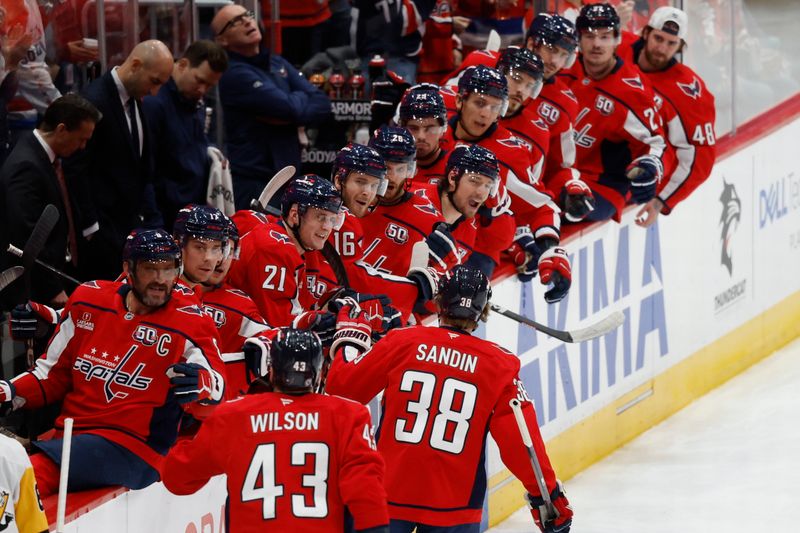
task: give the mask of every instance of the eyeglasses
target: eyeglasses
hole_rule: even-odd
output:
[[[245,18],[250,18],[248,19],[255,20],[255,16],[254,12],[248,10],[234,17],[225,24],[222,28],[217,34],[217,37],[221,35],[230,28],[242,23]]]

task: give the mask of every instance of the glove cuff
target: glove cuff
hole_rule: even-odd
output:
[[[407,277],[416,283],[419,289],[419,300],[428,301],[432,299],[436,295],[438,287],[438,275],[432,268],[426,268],[412,267],[408,272]]]
[[[250,362],[250,371],[254,373],[258,377],[267,376],[268,370],[270,365],[269,346],[260,337],[250,337],[244,341],[245,346],[249,344],[257,347],[260,352],[259,360]]]
[[[340,348],[354,347],[358,354],[365,352],[371,347],[371,335],[363,331],[350,328],[336,331],[330,350],[330,354],[336,354]],[[349,362],[354,358],[345,353],[344,356],[346,361]]]
[[[0,380],[0,402],[10,402],[14,400],[16,396],[16,391],[14,386],[11,382],[4,380]]]

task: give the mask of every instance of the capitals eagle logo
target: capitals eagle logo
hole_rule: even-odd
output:
[[[702,90],[699,79],[694,76],[692,83],[683,84],[685,83],[676,82],[677,85],[686,95],[695,100],[699,98],[702,94]]]

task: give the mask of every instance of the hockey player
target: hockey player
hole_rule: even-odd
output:
[[[427,183],[436,183],[443,177],[445,164],[447,160],[447,151],[440,146],[440,141],[447,127],[447,113],[442,96],[439,91],[439,87],[431,84],[420,84],[413,87],[406,92],[399,106],[398,113],[398,124],[408,130],[414,138],[416,149],[416,171],[413,178],[414,182]]]
[[[575,123],[576,167],[592,190],[596,200],[596,209],[587,216],[588,220],[605,220],[612,217],[618,222],[629,195],[634,203],[645,204],[653,198],[663,173],[662,156],[666,147],[653,92],[636,67],[626,63],[614,53],[620,38],[620,21],[615,9],[607,4],[591,4],[583,7],[576,23],[580,38],[581,55],[565,77],[578,100],[580,109]]]
[[[216,344],[216,329],[208,316],[190,299],[173,290],[181,267],[180,250],[171,236],[162,230],[145,230],[132,233],[124,248],[124,268],[127,282],[95,281],[84,283],[70,297],[52,341],[32,371],[21,374],[10,382],[0,381],[0,403],[5,407],[37,408],[54,401],[62,401],[61,413],[56,422],[56,438],[34,443],[41,452],[31,457],[42,495],[54,494],[58,488],[63,422],[67,416],[75,419],[68,487],[70,491],[117,485],[137,489],[145,487],[158,480],[163,457],[176,438],[182,405],[191,403],[212,404],[220,402],[224,393],[223,367]]]
[[[321,342],[313,332],[281,328],[269,349],[268,379],[275,392],[251,395],[225,404],[205,422],[193,440],[181,442],[170,451],[163,470],[164,485],[175,494],[191,494],[204,486],[212,476],[227,473],[228,500],[225,530],[240,533],[270,531],[342,532],[345,519],[345,505],[353,518],[357,532],[389,533],[383,460],[375,448],[368,409],[343,398],[314,393],[320,381],[323,358]]]
[[[226,399],[232,399],[246,393],[249,383],[242,349],[247,339],[259,335],[270,335],[274,332],[261,316],[255,303],[248,295],[228,284],[225,279],[232,263],[238,257],[239,247],[239,237],[236,225],[225,216],[227,225],[228,253],[217,265],[208,280],[198,286],[204,311],[211,316],[219,332],[219,346],[226,373]]]
[[[39,497],[36,480],[30,460],[23,446],[13,438],[0,433],[0,528],[7,533],[44,533],[48,531],[48,521]]]
[[[652,86],[661,104],[660,114],[663,122],[668,143],[668,153],[674,164],[665,164],[665,169],[676,167],[665,175],[654,198],[642,206],[637,215],[637,224],[646,227],[653,224],[660,213],[669,214],[675,206],[690,195],[710,174],[716,157],[715,112],[715,99],[699,75],[686,65],[677,61],[675,57],[684,47],[688,28],[688,18],[685,12],[674,7],[664,6],[654,11],[640,38],[629,47],[619,46],[618,53],[625,61],[637,65]]]
[[[556,196],[564,210],[564,218],[572,223],[582,220],[593,210],[595,202],[591,190],[580,178],[580,174],[574,169],[575,149],[573,123],[577,114],[577,100],[571,90],[556,76],[563,68],[572,66],[576,58],[577,38],[574,24],[564,17],[553,14],[539,14],[533,19],[526,35],[526,47],[534,52],[542,59],[544,67],[543,87],[537,99],[533,104],[538,115],[547,124],[550,134],[543,176],[543,181],[552,194]]]
[[[181,249],[183,264],[181,280],[185,285],[192,289],[201,284],[207,282],[214,272],[215,267],[231,252],[228,246],[228,231],[229,227],[227,219],[218,209],[206,205],[190,204],[179,210],[176,216],[173,231],[173,236]]]
[[[471,335],[488,313],[491,291],[488,280],[479,270],[459,264],[442,283],[436,301],[439,311],[439,327],[415,326],[391,332],[368,351],[356,357],[345,348],[336,354],[327,379],[327,392],[367,403],[383,389],[381,426],[378,432],[378,448],[387,463],[386,480],[392,531],[410,532],[417,526],[420,531],[479,532],[485,489],[484,447],[488,431],[498,444],[504,463],[525,486],[534,519],[542,530],[568,532],[573,512],[551,466],[537,425],[535,412],[519,377],[520,363],[516,356],[495,344]],[[535,477],[509,404],[515,398],[522,402],[524,414],[544,476],[558,515],[553,523],[539,524],[539,506],[542,502]]]
[[[339,279],[327,264],[321,264],[321,271],[327,268],[325,278],[335,280],[337,286],[346,286],[362,293],[386,295],[391,301],[390,307],[381,312],[386,328],[397,326],[399,318],[407,321],[417,301],[429,301],[435,292],[437,280],[435,272],[421,266],[399,276],[377,271],[364,261],[364,231],[361,220],[377,197],[386,193],[388,182],[386,178],[386,166],[380,154],[373,148],[354,144],[343,147],[333,164],[332,179],[336,187],[340,189],[347,209],[342,226],[334,231],[331,241],[343,264],[348,280]],[[371,317],[377,313],[370,311]]]
[[[414,139],[404,127],[383,126],[375,131],[368,144],[382,156],[386,164],[388,184],[386,192],[378,198],[377,206],[362,220],[364,251],[363,261],[377,270],[400,276],[406,275],[410,271],[414,244],[421,242],[427,243],[431,266],[443,272],[460,261],[454,240],[440,213],[425,197],[410,194],[411,178],[414,174],[416,149]]]
[[[560,237],[560,210],[539,182],[540,169],[531,166],[529,153],[523,142],[497,123],[498,118],[505,113],[508,100],[508,91],[506,79],[499,71],[482,65],[466,69],[459,80],[457,102],[458,114],[450,119],[449,128],[442,141],[444,147],[451,149],[458,144],[474,143],[489,149],[495,154],[500,165],[501,184],[506,187],[511,197],[511,209],[515,216],[516,229],[510,255],[516,265],[520,281],[528,281],[535,276],[539,259],[544,251],[558,244]]]
[[[300,299],[305,283],[305,257],[307,253],[321,249],[335,228],[340,226],[344,215],[341,194],[329,181],[317,175],[309,174],[294,179],[286,188],[283,194],[281,205],[282,217],[275,223],[258,224],[241,239],[240,259],[231,266],[229,277],[230,284],[253,298],[261,314],[270,325],[277,327],[291,324],[294,317],[304,311]]]

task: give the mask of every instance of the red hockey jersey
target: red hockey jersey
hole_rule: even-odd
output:
[[[286,229],[280,224],[269,223],[257,225],[240,240],[240,253],[239,260],[233,262],[227,279],[230,285],[241,290],[253,299],[262,317],[273,327],[289,326],[294,316],[301,312],[300,294],[303,289],[305,263],[304,259],[286,233]]]
[[[74,433],[89,433],[101,436],[133,452],[157,470],[176,437],[182,410],[170,393],[170,380],[165,374],[171,365],[181,362],[196,363],[209,371],[212,379],[211,400],[221,401],[224,394],[224,369],[217,346],[217,331],[210,317],[191,299],[176,291],[164,306],[151,313],[137,315],[127,311],[123,302],[131,286],[120,282],[94,281],[83,284],[74,291],[63,311],[61,320],[44,354],[37,361],[34,369],[12,380],[18,396],[25,398],[25,407],[33,409],[62,399],[62,409],[54,426],[60,431],[65,417],[74,418]]]
[[[418,295],[417,285],[406,277],[389,274],[378,271],[363,261],[364,253],[364,231],[360,220],[347,210],[343,226],[332,233],[329,239],[340,256],[348,276],[351,288],[361,293],[376,294],[386,294],[391,300],[391,305],[401,312],[405,321],[409,318]],[[320,258],[319,269],[321,277],[336,280],[335,275],[324,259]]]
[[[219,346],[222,360],[225,364],[226,390],[225,399],[232,399],[246,393],[248,386],[242,349],[246,339],[261,334],[271,329],[261,316],[254,301],[245,293],[224,283],[210,291],[199,292],[205,312],[211,316],[218,330],[220,339]]]
[[[415,175],[412,179],[415,186],[422,184],[436,184],[444,177],[445,169],[449,154],[447,150],[441,149],[435,160],[425,165],[423,165],[417,162]]]
[[[716,157],[715,110],[715,99],[701,78],[688,66],[673,60],[663,71],[642,73],[652,86],[661,105],[660,111],[671,155],[675,159],[674,164],[665,163],[665,175],[659,187],[658,197],[664,204],[663,213],[667,214],[709,177]],[[634,65],[645,44],[641,39],[628,46],[620,45],[617,53],[625,60]]]
[[[397,204],[389,206],[378,204],[372,212],[362,219],[364,255],[361,260],[381,272],[405,277],[411,266],[412,253],[414,245],[419,242],[424,242],[437,223],[445,221],[438,209],[426,198],[405,192],[403,199]],[[449,260],[448,267],[456,265],[454,256],[442,259]],[[430,263],[434,268],[441,269],[439,264]]]
[[[474,143],[459,140],[455,138],[457,116],[452,119],[440,143],[444,149],[451,150],[459,144],[477,144],[491,150],[497,158],[500,168],[501,181],[511,195],[512,201],[511,207],[518,226],[529,225],[536,238],[548,237],[558,240],[560,235],[560,210],[539,180],[540,176],[542,159],[535,165],[531,165],[531,156],[524,142],[499,125],[493,124],[481,138]]]
[[[417,83],[427,82],[438,84],[444,76],[454,68],[454,61],[453,52],[456,47],[456,40],[454,36],[452,15],[454,0],[437,0],[430,15],[426,21],[416,78]]]
[[[369,351],[349,364],[337,354],[328,375],[327,391],[367,403],[383,389],[381,425],[377,433],[378,447],[386,462],[386,485],[389,501],[389,513],[392,518],[442,526],[480,522],[486,487],[484,449],[487,432],[491,432],[499,447],[503,461],[531,494],[539,494],[526,450],[522,443],[509,401],[515,397],[523,401],[523,409],[549,490],[555,487],[555,475],[548,459],[537,425],[535,413],[519,378],[520,363],[517,357],[495,344],[449,328],[415,326],[391,331]]]
[[[213,476],[226,472],[228,492],[226,531],[241,533],[269,531],[329,533],[342,532],[346,506],[354,518],[356,530],[388,525],[386,494],[383,484],[384,463],[374,444],[367,408],[343,398],[313,394],[299,396],[274,393],[264,393],[243,397],[220,406],[219,411],[206,420],[193,440],[181,441],[169,452],[162,474],[164,485],[174,494],[190,494],[198,490]]]
[[[580,109],[575,123],[576,167],[581,173],[581,178],[595,191],[612,203],[616,209],[615,219],[619,221],[631,184],[626,175],[626,169],[633,159],[645,155],[651,155],[660,159],[664,155],[665,143],[653,91],[637,68],[617,58],[617,63],[611,73],[601,80],[594,80],[587,75],[580,60],[564,76],[578,100]],[[559,191],[564,183],[555,184]]]
[[[529,107],[533,106],[538,114],[547,125],[550,133],[543,174],[543,183],[555,198],[559,198],[561,193],[561,187],[550,184],[562,184],[571,179],[580,177],[579,173],[574,170],[576,151],[575,147],[573,123],[577,113],[577,100],[573,92],[557,77],[545,80],[541,93]]]

